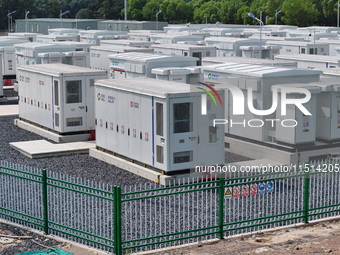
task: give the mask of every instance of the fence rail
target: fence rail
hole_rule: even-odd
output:
[[[188,178],[177,181],[169,181],[164,187],[157,184],[146,184],[123,187],[108,185],[69,176],[0,161],[0,218],[51,234],[65,238],[115,254],[126,254],[152,250],[217,238],[288,225],[339,215],[340,209],[340,182],[339,173],[340,169],[338,161],[331,161],[319,161],[284,173],[280,172],[261,173],[250,176],[240,176],[228,179],[221,175],[212,176],[210,180],[195,178]]]

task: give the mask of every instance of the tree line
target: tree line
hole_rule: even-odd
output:
[[[128,0],[128,5],[127,12],[129,20],[147,20],[152,21],[156,20],[156,14],[158,10],[162,11],[158,17],[159,21],[166,21],[170,23],[187,23],[189,22],[199,24],[206,23],[214,23],[218,22],[226,24],[258,24],[258,22],[248,16],[249,11],[259,18],[261,11],[263,23],[267,19],[268,24],[274,24],[276,11],[281,10],[278,16],[278,24],[305,26],[317,25],[328,26],[337,26],[337,8],[338,0],[209,0],[191,0],[187,1],[181,0]],[[62,18],[95,19],[124,19],[124,0],[24,0],[0,0],[1,7],[0,8],[1,13],[0,24],[2,30],[7,28],[7,12],[17,11],[13,15],[13,20],[18,19],[24,19],[26,10],[30,11],[28,18],[58,18],[61,11],[71,11]]]

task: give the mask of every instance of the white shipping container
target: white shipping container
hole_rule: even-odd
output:
[[[20,66],[18,69],[19,97],[19,117],[30,122],[40,125],[48,129],[53,130],[61,134],[94,130],[94,83],[96,79],[102,79],[107,77],[106,71],[95,70],[88,68],[73,66],[62,64],[39,64],[41,65]]]
[[[21,38],[25,40],[27,40],[31,42],[35,42],[36,40],[37,35],[42,35],[38,33],[8,33],[8,37],[7,35],[8,38],[14,37],[12,38],[17,38],[17,39]]]
[[[309,84],[292,84],[276,85],[271,88],[277,88],[279,93],[278,98],[276,113],[276,117],[277,121],[275,132],[275,140],[283,143],[291,145],[308,144],[314,144],[316,136],[316,130],[317,126],[316,121],[316,101],[317,95],[321,90],[320,86]],[[286,108],[286,115],[282,115],[281,102],[281,88],[293,88],[303,88],[309,90],[311,94],[311,99],[307,102],[302,105],[312,114],[310,115],[304,115],[301,110],[292,104],[288,104]],[[287,94],[287,98],[292,99],[299,99],[305,96],[299,93],[293,92]],[[294,128],[291,126],[296,125],[291,121],[286,121],[288,120],[295,120],[297,124]],[[284,124],[281,122],[284,121]]]
[[[55,28],[51,29],[48,29],[48,34],[51,35],[65,35],[76,34],[78,35],[80,31],[83,31],[80,29],[76,29],[72,28],[74,29],[68,28]]]
[[[71,42],[71,41],[75,42],[79,42],[80,40],[80,35],[74,34],[53,35],[50,34],[48,35],[38,35],[36,39],[36,42],[41,43],[45,43],[62,42]]]
[[[207,66],[203,66],[204,80],[208,83],[212,83],[221,88],[228,88],[228,84],[232,84],[240,89],[244,97],[246,107],[243,115],[234,115],[233,102],[233,96],[229,90],[225,92],[226,102],[230,102],[226,105],[226,118],[231,124],[231,120],[235,123],[241,123],[253,119],[259,119],[264,121],[264,125],[257,128],[253,128],[246,125],[226,125],[226,133],[240,137],[246,138],[259,141],[267,142],[272,140],[272,133],[274,129],[270,122],[265,121],[265,119],[275,119],[275,112],[269,115],[261,116],[255,114],[250,111],[247,106],[249,90],[252,89],[252,102],[255,109],[260,110],[270,109],[273,101],[272,86],[279,84],[303,83],[318,82],[322,73],[321,71],[283,68],[267,66],[233,63],[229,63]]]
[[[202,59],[204,57],[216,57],[216,47],[214,46],[204,46],[196,45],[176,44],[162,44],[158,45],[153,45],[152,48],[154,48],[156,54],[164,54],[169,55],[186,56],[195,57],[199,58],[197,65],[201,65]]]
[[[58,44],[34,43],[24,43],[22,44],[16,44],[15,47],[17,69],[19,65],[28,65],[41,64],[41,59],[38,55],[39,53],[46,52],[64,52],[75,51],[76,47],[73,45]]]
[[[224,109],[219,105],[215,106],[211,100],[207,100],[207,115],[201,115],[202,91],[193,86],[185,84],[146,78],[135,79],[113,80],[98,80],[95,84],[95,91],[97,99],[95,103],[96,119],[96,145],[100,148],[120,155],[167,172],[184,170],[195,168],[195,166],[224,165],[224,127],[213,127],[213,119],[224,118]],[[223,90],[217,92],[223,100]]]
[[[116,36],[123,35],[127,35],[127,32],[123,31],[117,31],[99,30],[83,30],[79,32],[80,36],[80,42],[84,42],[93,43],[99,46],[101,38],[102,39],[111,37],[113,38]]]
[[[151,72],[153,68],[166,67],[177,67],[196,66],[198,58],[178,56],[160,55],[135,52],[129,52],[131,53],[126,53],[111,55],[109,55],[109,59],[111,64],[110,69],[110,78],[115,79],[129,78],[146,77],[154,78],[157,76]]]
[[[144,48],[150,48],[153,43],[148,41],[143,41],[125,40],[101,40],[100,42],[100,46],[110,46],[108,47],[117,46],[126,46]]]
[[[328,84],[324,84],[318,85],[322,88],[322,92],[317,95],[317,101],[316,124],[316,137],[321,140],[330,141],[340,140],[340,83],[330,83]]]
[[[13,46],[7,46],[5,47],[1,47],[0,50],[0,57],[2,65],[2,74],[4,77],[4,79],[15,79],[16,71],[15,51],[15,47]]]
[[[141,48],[126,46],[92,46],[90,50],[90,67],[96,69],[105,70],[109,71],[110,64],[111,64],[108,58],[109,55],[130,52],[136,52],[153,53],[154,51],[153,49],[149,48]]]

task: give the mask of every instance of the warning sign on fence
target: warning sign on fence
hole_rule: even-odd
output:
[[[266,190],[265,189],[266,185],[264,183],[260,183],[262,184],[259,184],[258,189],[258,194],[265,194]]]
[[[252,184],[250,188],[250,194],[253,195],[257,195],[258,191],[258,189],[257,184]]]
[[[248,185],[244,185],[243,187],[242,185],[242,197],[247,196],[249,196],[249,186]]]
[[[238,187],[234,187],[233,190],[233,197],[236,198],[240,197],[240,191],[241,193],[240,188],[241,187],[236,186]]]
[[[273,182],[271,181],[267,183],[267,190],[268,194],[269,192],[273,192],[274,186]]]
[[[224,197],[226,199],[228,199],[232,197],[232,195],[231,188],[225,188]]]

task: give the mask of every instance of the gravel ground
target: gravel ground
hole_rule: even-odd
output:
[[[93,158],[86,154],[82,154],[62,156],[34,159],[30,159],[14,149],[10,148],[9,142],[14,142],[45,139],[37,135],[17,127],[13,123],[15,118],[19,116],[14,116],[12,117],[0,117],[0,123],[1,131],[0,150],[1,160],[5,160],[10,162],[48,170],[83,178],[115,185],[129,185],[148,182],[148,180],[98,160]]]
[[[4,96],[7,97],[11,97],[18,96],[18,92],[15,91],[11,89],[5,89],[4,92]]]
[[[46,139],[17,127],[13,123],[15,118],[19,116],[14,116],[12,117],[0,117],[0,123],[1,131],[0,138],[0,159],[15,163],[48,170],[83,178],[114,185],[118,185],[122,186],[150,182],[143,178],[129,172],[116,167],[93,158],[85,154],[53,157],[34,159],[30,159],[14,149],[10,148],[9,142],[15,142],[24,141]],[[248,160],[250,159],[241,156],[226,152],[226,162],[229,163],[240,161]]]
[[[41,169],[45,169],[54,172],[68,175],[111,185],[127,186],[151,183],[148,180],[116,167],[93,158],[86,154],[82,154],[34,159],[30,159],[14,149],[10,148],[9,142],[14,142],[45,139],[37,135],[19,128],[13,124],[15,118],[19,116],[13,116],[11,117],[0,117],[0,125],[1,129],[0,140],[0,160],[4,160],[10,162],[29,166]],[[226,163],[249,160],[249,159],[241,156],[226,152]],[[22,245],[20,252],[35,250],[35,247]],[[0,253],[1,254],[16,254],[17,250],[10,247],[5,251],[8,253]],[[101,211],[100,203],[95,206],[92,202],[91,205],[91,211],[94,207]],[[66,213],[60,213],[60,217]],[[204,224],[203,220],[201,224]]]

